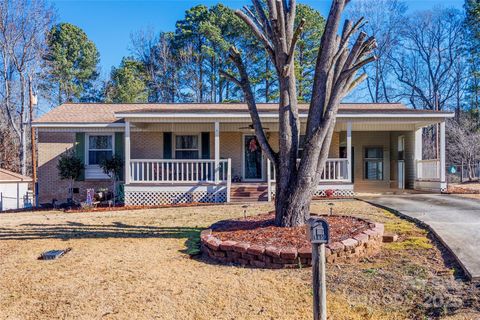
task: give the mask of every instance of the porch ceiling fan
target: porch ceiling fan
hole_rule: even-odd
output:
[[[240,127],[237,129],[242,130],[251,130],[253,131],[254,129],[253,124],[251,124],[245,127]],[[263,129],[266,131],[270,130],[270,128],[264,127]]]

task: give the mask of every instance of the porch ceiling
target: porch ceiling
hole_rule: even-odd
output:
[[[439,122],[439,119],[372,119],[368,120],[362,119],[343,119],[339,118],[335,128],[335,132],[347,131],[347,123],[352,121],[352,131],[412,131],[418,128],[428,126]],[[214,130],[214,122],[207,123],[203,122],[177,122],[173,123],[149,122],[141,122],[136,121],[131,122],[133,131],[184,132],[205,132]],[[249,128],[251,121],[232,122],[220,122],[220,132],[243,132],[247,133],[254,131]],[[273,132],[277,132],[279,127],[277,122],[263,121],[266,131]],[[303,129],[305,126],[305,121],[302,121]]]

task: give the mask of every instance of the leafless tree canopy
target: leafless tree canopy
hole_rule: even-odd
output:
[[[398,0],[355,0],[348,6],[347,15],[351,20],[357,20],[363,17],[369,22],[363,26],[362,30],[375,37],[377,43],[377,47],[374,52],[377,58],[376,62],[363,67],[368,76],[364,84],[366,88],[368,100],[375,103],[388,102],[396,102],[395,89],[395,82],[392,77],[391,65],[389,58],[399,47],[401,36],[400,30],[404,28],[406,21],[406,15],[407,7],[405,3]]]
[[[478,120],[466,113],[462,113],[457,119],[452,119],[447,122],[447,129],[448,133],[447,138],[447,157],[452,164],[463,164],[467,169],[470,179],[473,178],[472,173],[472,166],[480,160],[480,133]]]
[[[28,98],[28,82],[29,76],[35,80],[39,77],[41,72],[40,65],[45,46],[45,36],[52,22],[52,10],[44,0],[5,0],[0,3],[0,105],[2,121],[0,121],[1,131],[12,140],[11,145],[15,146],[15,156],[3,161],[12,162],[17,162],[23,174],[27,174],[27,149],[28,145],[27,140],[30,119],[27,112]]]
[[[428,109],[432,110],[439,109],[444,109],[451,103],[451,99],[455,97],[456,91],[459,87],[458,76],[461,80],[466,75],[462,73],[464,69],[458,66],[464,59],[464,34],[463,17],[457,10],[451,9],[440,9],[442,10],[421,12],[409,17],[408,21],[401,30],[400,50],[396,51],[390,58],[396,76],[402,88],[401,95],[408,100],[415,109]]]

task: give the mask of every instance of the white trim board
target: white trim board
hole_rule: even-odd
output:
[[[195,123],[211,123],[216,121],[223,122],[245,121],[250,122],[252,117],[247,113],[234,113],[230,114],[218,113],[142,113],[135,114],[121,113],[114,114],[117,119],[124,119],[128,121],[136,122],[178,123],[176,122]],[[401,113],[375,113],[342,113],[337,115],[337,119],[341,122],[345,121],[373,121],[377,122],[380,120],[386,122],[396,122],[400,119],[404,122],[415,123],[422,120],[425,122],[440,121],[454,117],[454,113],[411,113],[407,112]],[[43,122],[35,122],[31,125],[36,128],[124,128],[125,124],[120,122],[102,123],[57,122],[53,123]],[[259,116],[267,122],[278,122],[278,114],[274,113],[260,113]],[[303,113],[298,116],[303,119],[307,118],[308,114]]]
[[[173,118],[203,118],[207,119],[230,118],[246,118],[250,119],[251,117],[249,113],[221,113],[217,112],[215,113],[133,113],[115,113],[115,117],[118,119],[129,118],[127,119],[144,118],[162,118],[166,119]],[[337,118],[450,118],[454,117],[454,113],[423,113],[417,112],[413,113],[409,112],[384,113],[386,112],[377,113],[373,112],[361,113],[354,112],[356,113],[341,113],[337,114]],[[278,118],[278,114],[273,112],[265,113],[260,112],[259,115],[262,118]],[[299,118],[307,118],[309,114],[305,113],[300,113]]]

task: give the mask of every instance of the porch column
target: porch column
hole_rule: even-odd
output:
[[[419,163],[423,158],[423,128],[417,128],[415,132],[415,137],[414,141],[415,145],[414,152],[414,156],[415,176],[415,180],[417,180],[422,177],[421,176],[421,167]]]
[[[130,158],[131,154],[130,141],[130,122],[126,120],[125,125],[124,141],[125,159],[125,171],[124,169],[125,175],[125,184],[130,184],[131,175],[130,174]]]
[[[214,151],[215,159],[214,157],[215,163],[215,183],[218,184],[220,179],[220,130],[220,126],[218,120],[214,125]]]
[[[445,139],[445,121],[444,121],[440,123],[440,147],[439,145],[440,151],[439,153],[440,157],[440,181],[442,184],[446,183],[446,155],[445,150],[446,146]],[[443,186],[440,188],[444,188],[447,186]]]
[[[347,143],[347,169],[348,179],[350,183],[354,180],[352,180],[352,122],[347,122],[347,137],[346,135]]]

